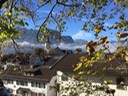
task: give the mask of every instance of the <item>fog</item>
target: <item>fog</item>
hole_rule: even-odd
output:
[[[18,52],[19,50],[19,52],[28,53],[33,53],[35,48],[44,48],[44,44],[37,44],[31,43],[24,41],[26,42],[19,42],[17,43],[19,48]],[[77,45],[73,43],[69,44],[61,43],[57,44],[51,44],[51,48],[54,48],[59,47],[60,49],[69,50],[73,50],[73,52],[76,48],[80,48],[84,51],[82,52],[85,52],[85,45]],[[12,43],[8,44],[6,47],[2,47],[2,51],[4,51],[4,54],[14,54],[16,52]]]
[[[19,51],[18,49],[19,52],[28,53],[33,53],[35,48],[44,48],[44,44],[39,43],[41,44],[30,43],[25,41],[23,42],[17,42],[17,43],[19,47]],[[60,49],[71,50],[75,51],[75,49],[80,48],[84,51],[82,52],[86,52],[85,46],[87,46],[85,44],[81,45],[78,45],[74,43],[68,44],[62,43],[58,43],[60,44],[51,44],[51,48],[54,48],[59,47]],[[15,50],[12,43],[9,42],[7,46],[3,47],[2,46],[2,51],[4,51],[4,54],[14,54],[15,52]],[[123,44],[115,43],[110,43],[108,44],[109,48],[109,51],[104,51],[107,52],[111,52],[111,53],[115,52],[117,47],[122,45]],[[102,48],[103,48],[103,46],[99,46],[96,50],[98,50]],[[127,44],[124,44],[124,46],[127,46]]]

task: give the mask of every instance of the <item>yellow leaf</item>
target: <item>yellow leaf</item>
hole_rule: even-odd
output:
[[[87,71],[87,75],[91,74],[92,70],[88,70],[90,71]]]
[[[98,33],[102,32],[100,31],[104,29],[103,28],[102,26],[97,26],[94,28],[94,32],[98,34]]]
[[[16,67],[12,70],[16,71],[18,69]]]
[[[10,13],[9,11],[7,14],[8,17],[11,17],[12,15],[11,11]]]
[[[76,71],[81,68],[82,64],[83,63],[78,63],[75,68],[74,71]]]
[[[89,60],[85,57],[83,55],[80,59],[81,62],[87,62]]]
[[[94,28],[94,30],[97,34],[98,33],[102,30],[97,29],[99,28]]]
[[[81,71],[77,73],[80,75],[86,73],[83,71]]]

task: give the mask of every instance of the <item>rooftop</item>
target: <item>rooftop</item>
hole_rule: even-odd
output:
[[[3,79],[7,79],[18,80],[34,82],[41,82],[46,83],[50,82],[51,78],[54,76],[56,71],[69,72],[74,72],[73,69],[73,65],[75,65],[79,63],[80,61],[80,57],[83,56],[87,56],[84,54],[64,54],[63,56],[57,57],[52,57],[49,61],[44,64],[46,65],[25,65],[9,66],[0,76]],[[85,70],[92,70],[93,72],[100,73],[102,69],[104,73],[110,75],[128,75],[128,73],[127,64],[124,62],[120,60],[115,60],[108,62],[104,60],[101,60],[95,63],[91,66],[86,68]],[[27,74],[32,74],[31,76],[29,75],[24,75]]]
[[[48,68],[44,67],[46,68],[39,66],[36,70],[36,68],[30,68],[30,66],[26,66],[20,65],[18,66],[10,66],[4,71],[6,72],[3,72],[0,76],[2,79],[8,79],[17,80],[21,81],[19,80],[23,81],[38,82],[49,83],[51,79],[55,74],[53,71]],[[30,72],[31,70],[31,73],[32,71],[34,75],[33,76],[27,75],[24,74],[27,73],[28,71],[27,72],[25,70],[27,69],[32,69],[30,70],[29,71]],[[37,71],[37,69],[40,71],[40,75]]]

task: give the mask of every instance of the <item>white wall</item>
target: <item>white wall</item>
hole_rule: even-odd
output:
[[[56,96],[56,90],[52,88],[51,87],[55,86],[56,82],[57,76],[55,76],[51,79],[50,83],[47,84],[47,95],[45,96]]]
[[[116,89],[114,90],[116,91],[114,96],[128,96],[128,88],[127,86],[127,90],[117,89],[116,80],[116,78],[119,76],[114,76],[110,75],[112,76],[106,76],[105,75],[104,80],[109,80],[113,81],[112,84],[107,85],[112,89]],[[61,84],[60,85],[60,87],[61,89],[63,85],[63,87],[70,83],[70,85],[72,81],[73,82],[75,81],[70,78],[71,74],[70,73],[67,81],[62,81],[61,77],[63,73],[64,72],[58,71],[57,72],[57,83]],[[85,78],[87,78],[93,82],[93,84],[95,84],[100,85],[101,83],[101,78],[96,76],[85,76]],[[61,94],[57,93],[57,96],[67,95],[69,93],[67,92],[64,93],[60,95]],[[128,77],[124,77],[126,82],[124,83],[128,84]],[[78,96],[85,96],[85,94],[83,93]],[[94,95],[89,95],[92,96],[96,96]],[[102,92],[100,93],[104,93],[106,92]]]
[[[15,80],[14,82],[13,80],[13,84],[9,84],[5,81],[3,81],[7,83],[4,83],[5,87],[8,88],[13,89],[13,94],[16,95],[16,91],[20,88],[28,88],[33,92],[38,93],[42,93],[46,95],[44,96],[56,96],[56,93],[54,89],[51,89],[51,86],[55,86],[56,80],[56,76],[53,76],[53,77],[50,81],[49,83],[45,84],[45,88],[32,87],[31,85],[31,81],[30,83],[29,81],[27,86],[17,85]]]
[[[28,88],[33,92],[38,93],[42,93],[47,94],[47,84],[45,88],[41,88],[33,87],[31,85],[31,81],[30,83],[29,81],[27,86],[17,85],[15,80],[14,82],[13,80],[13,84],[5,84],[7,83],[4,84],[6,88],[14,89],[13,90],[13,94],[16,95],[16,91],[20,88]]]

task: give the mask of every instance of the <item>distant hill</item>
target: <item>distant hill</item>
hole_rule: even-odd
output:
[[[86,45],[87,41],[82,39],[75,39],[74,41],[76,45]]]
[[[25,53],[33,53],[35,48],[40,47],[40,48],[44,48],[44,45],[45,39],[44,42],[38,42],[37,37],[36,39],[37,30],[22,28],[17,28],[17,30],[20,30],[21,34],[20,38],[16,39],[16,41],[19,46],[19,51]],[[62,44],[67,44],[71,45],[72,43],[74,46],[74,41],[71,36],[61,36],[61,40],[59,41],[58,42],[56,38],[59,38],[57,37],[59,34],[60,33],[54,30],[51,30],[51,34],[53,34],[49,36],[50,44],[51,42],[51,47],[53,47],[53,45],[57,45],[55,46],[56,48],[59,44],[64,43]],[[5,54],[11,54],[15,53],[15,50],[12,43],[10,42],[8,43],[11,45],[2,48],[2,50],[3,50]],[[39,34],[39,37],[41,37],[41,34]],[[62,47],[65,48],[65,46]]]
[[[27,42],[35,44],[39,43],[37,44],[41,43],[45,43],[43,42],[38,42],[36,37],[37,31],[37,30],[23,28],[19,30],[23,31],[22,32],[21,38],[16,41],[19,42]],[[51,44],[60,43],[74,43],[74,41],[71,36],[62,36],[60,41],[57,40],[58,36],[59,36],[59,32],[55,31],[56,30],[51,30],[51,34],[53,34],[49,36],[49,41],[50,39]],[[41,37],[41,34],[39,34],[39,37]]]
[[[32,29],[29,29],[24,28],[20,29],[22,33],[21,37],[19,37],[21,38],[16,40],[16,41],[19,46],[19,51],[25,53],[33,53],[35,48],[44,48],[44,42],[38,42],[36,38],[37,31]],[[51,47],[54,48],[58,47],[62,49],[66,49],[67,51],[67,49],[71,50],[75,50],[75,49],[79,48],[83,49],[84,53],[86,51],[85,47],[87,42],[86,40],[80,39],[72,40],[74,39],[70,36],[62,36],[61,38],[61,42],[57,41],[56,38],[58,35],[60,33],[54,30],[51,30],[52,34],[49,38],[51,43]],[[114,52],[118,46],[123,45],[128,46],[128,42],[127,42],[124,44],[119,43],[116,41],[111,41],[109,44],[109,48],[111,52]],[[15,53],[14,47],[12,45],[14,44],[9,44],[11,45],[2,48],[2,50],[3,50],[5,54]],[[103,47],[104,46],[99,46],[97,49],[97,50]],[[41,34],[39,34],[39,37],[41,37]]]

